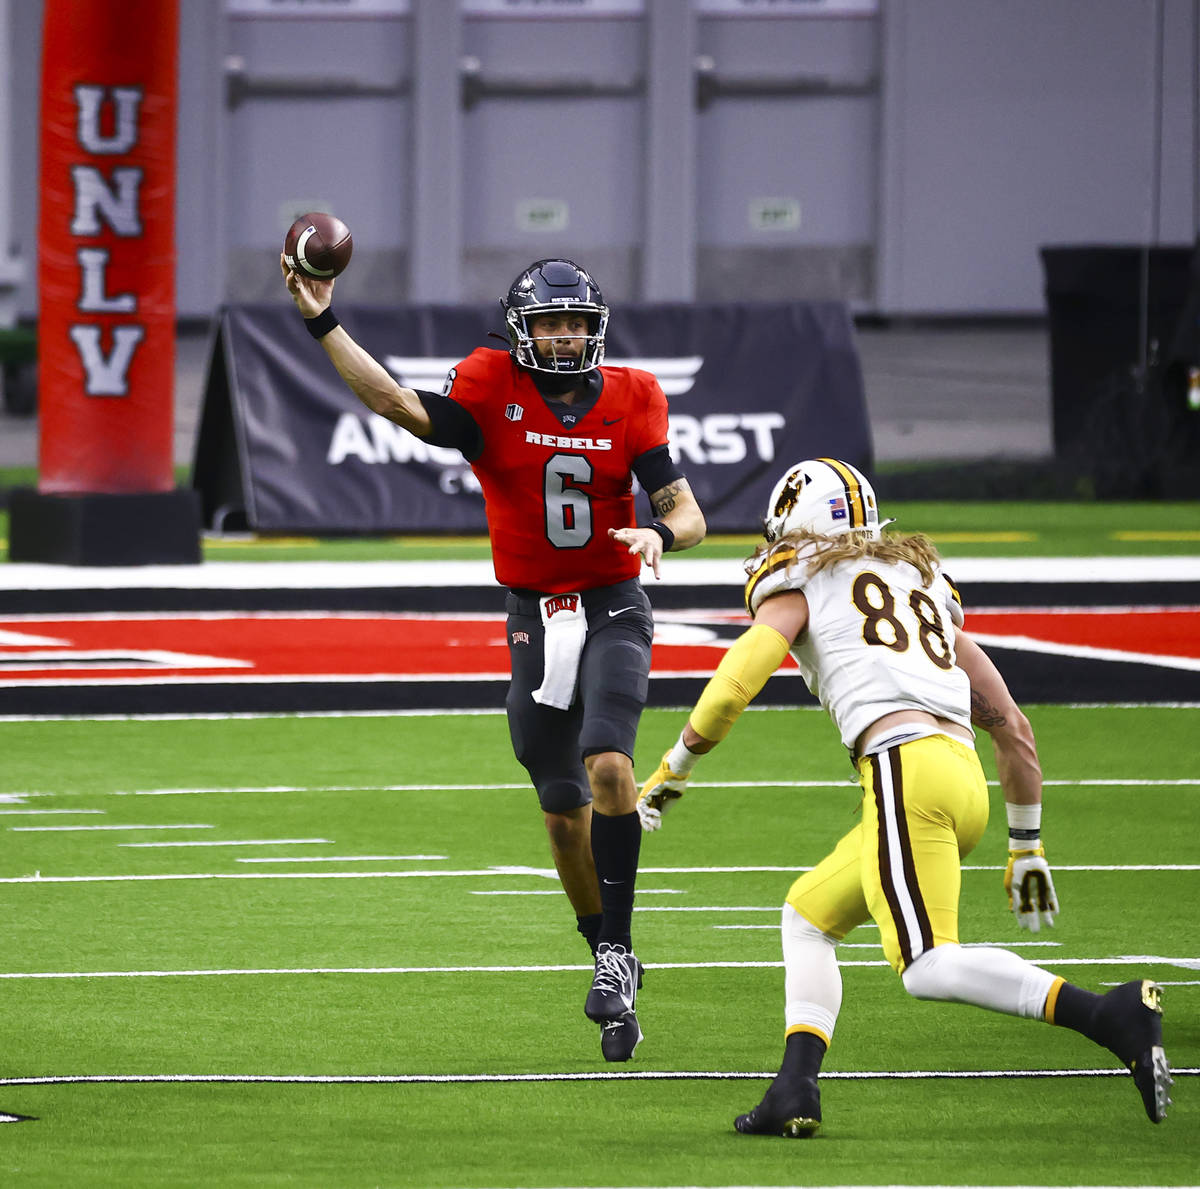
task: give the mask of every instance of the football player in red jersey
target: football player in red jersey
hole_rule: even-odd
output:
[[[287,289],[343,380],[366,407],[432,444],[460,449],[483,490],[496,578],[506,589],[507,636],[512,672],[506,707],[514,750],[537,791],[557,872],[596,961],[584,1012],[601,1026],[601,1048],[606,1061],[628,1060],[642,1036],[634,1008],[642,971],[631,944],[631,917],[641,835],[632,762],[636,729],[647,695],[653,621],[639,577],[643,563],[659,577],[661,554],[698,545],[705,533],[705,520],[684,476],[668,454],[666,397],[652,374],[634,369],[602,366],[609,311],[592,276],[569,259],[540,259],[519,275],[503,300],[510,350],[479,348],[451,371],[442,395],[404,388],[339,325],[330,307],[333,283],[299,275],[280,258]],[[635,476],[649,496],[653,520],[636,524],[632,481]]]

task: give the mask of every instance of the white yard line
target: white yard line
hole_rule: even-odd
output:
[[[205,786],[96,790],[19,790],[3,794],[11,801],[27,798],[44,798],[68,796],[161,796],[334,793],[345,792],[394,792],[398,793],[528,791],[530,787],[526,782],[500,782],[496,783],[426,784],[321,785]],[[848,775],[845,779],[825,780],[797,780],[784,778],[749,781],[692,781],[689,788],[707,790],[735,789],[742,790],[767,789],[835,790],[850,791],[857,787],[857,782]],[[1072,779],[1048,779],[1043,782],[1045,787],[1148,788],[1200,788],[1200,777],[1162,778],[1081,778]],[[989,787],[1000,788],[999,781],[989,780]]]
[[[601,1070],[597,1071],[499,1074],[382,1074],[360,1075],[187,1074],[123,1074],[57,1075],[0,1078],[1,1086],[22,1086],[103,1083],[107,1084],[244,1083],[330,1084],[480,1084],[501,1083],[623,1081],[710,1081],[771,1080],[777,1071],[747,1071]],[[911,1080],[987,1080],[1110,1077],[1129,1076],[1125,1069],[1101,1068],[1044,1068],[1019,1070],[932,1070],[822,1071],[821,1078],[826,1081]],[[1200,1076],[1200,1066],[1171,1069],[1173,1076]],[[885,1189],[923,1189],[918,1185]],[[1008,1186],[1004,1189],[1035,1189],[1027,1186]],[[930,1189],[950,1189],[948,1183]]]
[[[476,896],[516,896],[520,897],[537,896],[562,896],[563,892],[559,889],[532,889],[528,890],[474,890],[469,893]],[[638,888],[636,893],[638,897],[649,895],[683,895],[688,893],[684,890],[676,889],[656,888]]]
[[[0,979],[8,981],[259,976],[358,975],[546,974],[592,971],[590,964],[448,966],[346,967],[290,968],[238,968],[145,970],[0,972]],[[1112,957],[1054,958],[1054,966],[1165,966],[1188,970],[1200,969],[1200,958],[1143,955],[1126,955]],[[782,960],[731,961],[645,962],[646,970],[761,969],[784,969]],[[891,968],[884,959],[856,960],[838,962],[842,968]]]
[[[39,871],[31,875],[0,878],[0,884],[37,884],[194,881],[208,880],[301,879],[367,879],[509,877],[524,875],[541,879],[557,879],[555,872],[551,869],[503,866],[479,869],[398,871],[294,872],[208,872],[89,875],[42,875]],[[640,875],[658,874],[801,873],[812,869],[805,866],[738,866],[734,867],[641,867]],[[1092,872],[1200,872],[1200,864],[1130,864],[1126,865],[1055,865],[1056,870]],[[779,904],[767,907],[646,907],[634,909],[640,912],[683,912],[780,911]],[[998,866],[963,866],[962,872],[997,872],[1005,869]],[[119,827],[127,828],[212,828],[208,827]]]
[[[435,861],[446,860],[449,856],[433,854],[413,854],[407,855],[312,856],[251,857],[245,858],[237,858],[235,862],[250,864],[279,863],[313,863],[358,862],[423,861]]]
[[[216,828],[210,824],[110,824],[106,825],[28,826],[14,826],[6,827],[12,832],[80,832],[144,830],[204,830]]]
[[[269,846],[284,845],[332,844],[332,840],[321,838],[300,838],[296,839],[223,840],[150,842],[124,843],[118,845],[124,848],[203,847]]]

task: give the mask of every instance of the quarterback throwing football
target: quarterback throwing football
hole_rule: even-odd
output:
[[[404,388],[340,326],[330,307],[333,283],[298,274],[280,257],[287,289],[343,380],[366,407],[432,444],[460,449],[482,486],[496,577],[506,589],[507,637],[512,673],[506,706],[514,750],[537,791],[557,872],[596,962],[584,1012],[600,1026],[605,1060],[629,1060],[642,1036],[634,1007],[643,969],[632,951],[631,918],[641,836],[632,761],[637,726],[647,695],[653,622],[639,576],[643,563],[658,576],[662,554],[695,546],[705,535],[705,521],[685,478],[668,453],[666,396],[651,373],[602,365],[609,311],[592,276],[568,259],[541,259],[520,274],[503,300],[509,350],[479,348],[452,370],[442,395]],[[653,520],[637,526],[631,482],[634,476],[649,495]]]
[[[754,623],[727,651],[674,746],[645,786],[638,805],[646,829],[659,829],[664,811],[680,796],[698,757],[715,747],[789,652],[832,719],[856,767],[863,792],[860,821],[817,866],[794,881],[783,908],[782,941],[786,972],[785,1045],[782,1067],[758,1106],[734,1121],[740,1133],[800,1138],[814,1134],[822,1121],[817,1077],[843,1000],[835,947],[869,917],[878,924],[885,956],[913,997],[962,1003],[1066,1026],[1111,1050],[1132,1073],[1148,1117],[1157,1124],[1165,1115],[1171,1078],[1162,1045],[1160,989],[1147,979],[1126,983],[1102,995],[1080,989],[1001,948],[960,946],[958,938],[960,859],[976,846],[988,821],[988,794],[971,723],[991,733],[1007,810],[1010,851],[1004,884],[1017,922],[1033,931],[1052,924],[1059,905],[1040,839],[1042,777],[1032,729],[991,661],[965,632],[959,598],[927,537],[882,535],[874,492],[860,471],[828,457],[800,462],[779,481],[768,505],[764,542],[747,563],[746,604]]]

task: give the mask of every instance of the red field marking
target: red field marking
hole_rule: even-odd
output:
[[[1055,644],[1119,650],[1134,653],[1200,659],[1200,608],[1105,608],[1032,611],[1017,609],[966,613],[966,630],[980,634],[1022,636]]]
[[[124,615],[108,614],[42,618],[0,617],[0,684],[220,679],[404,679],[470,677],[506,679],[508,664],[503,618],[497,615],[218,613],[202,615]],[[1084,646],[1171,657],[1200,658],[1200,608],[989,612],[968,613],[967,628],[989,636],[1020,636],[1065,646]],[[654,650],[653,671],[658,675],[708,674],[714,669],[745,617],[674,613],[661,617]],[[724,626],[720,638],[711,629]]]

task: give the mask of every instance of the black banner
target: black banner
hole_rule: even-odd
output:
[[[220,315],[208,372],[193,479],[203,498],[205,523],[218,530],[245,526],[256,531],[321,533],[486,532],[483,501],[470,469],[457,451],[432,447],[365,409],[347,389],[290,305],[229,306]],[[712,532],[757,532],[773,484],[786,468],[803,457],[836,456],[870,472],[873,450],[850,313],[841,303],[619,306],[608,329],[606,364],[640,367],[656,374],[669,399],[671,448],[696,494]],[[407,387],[440,391],[447,371],[478,346],[504,346],[488,333],[502,329],[499,307],[392,307],[338,306],[339,319],[355,339]]]

